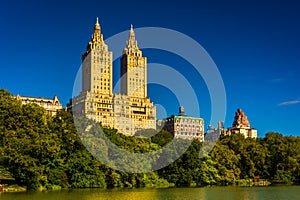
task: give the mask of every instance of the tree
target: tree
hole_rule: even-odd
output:
[[[239,165],[240,160],[240,156],[238,155],[231,149],[226,145],[224,145],[219,142],[217,142],[210,155],[211,155],[211,159],[215,162],[215,166],[219,173],[220,178],[220,182],[224,185],[231,184],[233,183],[240,178],[240,175],[241,171]]]

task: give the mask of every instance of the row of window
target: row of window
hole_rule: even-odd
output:
[[[100,72],[103,73],[110,73],[110,70],[108,69],[100,69]]]
[[[109,90],[111,88],[107,87],[99,87],[101,88],[96,88],[98,89],[105,90]],[[96,90],[97,93],[99,93],[99,90]],[[98,87],[98,86],[97,85],[97,87]]]
[[[93,63],[96,64],[105,65],[109,65],[111,63],[109,62],[101,62],[98,60],[93,60]]]
[[[101,109],[101,112],[97,112],[97,115],[106,116],[113,116],[113,114],[111,113],[103,113],[106,112],[110,112],[110,109]]]
[[[121,101],[115,101],[115,104],[120,105],[118,104],[129,105],[129,102],[127,101],[124,103],[123,101],[119,102]],[[122,105],[122,107],[123,107],[123,106]]]
[[[100,100],[102,101],[99,101],[99,103],[88,103],[87,101],[86,105],[89,106],[89,105],[92,106],[94,106],[92,105],[96,106],[102,103],[103,104],[111,104],[111,101],[104,100]]]
[[[198,125],[199,124],[194,125],[196,124],[186,124],[180,123],[182,124],[177,124],[177,127],[202,127],[202,124]]]
[[[184,127],[186,128],[180,127],[182,128],[178,127],[177,128],[176,130],[179,131],[186,131],[195,132],[195,131],[199,132],[203,131],[203,128],[201,127],[188,127],[190,128]]]
[[[187,119],[177,119],[176,122],[178,124],[201,124],[204,122],[201,120]]]
[[[104,78],[100,77],[102,78],[98,77],[94,77],[94,80],[107,81],[111,80],[108,78]]]
[[[203,138],[203,134],[199,133],[195,133],[185,132],[177,132],[175,136],[194,136],[198,137]]]
[[[112,61],[111,60],[109,55],[97,56],[94,55],[94,60],[108,61]]]
[[[121,109],[119,108],[125,109],[123,108],[128,109],[130,108],[127,106],[125,106],[127,107],[123,106],[117,105],[119,106],[114,106],[115,109]]]
[[[136,82],[140,82],[144,81],[144,79],[136,78],[137,79],[131,78],[133,79],[129,78],[130,82],[136,80]]]
[[[96,85],[98,86],[95,86],[94,84],[94,89],[104,89],[102,88],[106,89],[106,83],[102,84],[101,82],[101,86]],[[109,83],[107,83],[107,89],[109,89]],[[104,86],[103,88],[102,86],[103,84]]]
[[[105,58],[110,58],[110,52],[103,52],[97,51],[93,51],[92,55],[96,56],[94,55],[100,55]]]
[[[135,52],[129,51],[129,53],[135,56],[139,56],[138,57],[142,56],[142,53]],[[131,58],[128,60],[133,60],[138,58]]]

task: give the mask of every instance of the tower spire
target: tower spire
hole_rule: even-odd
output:
[[[136,41],[135,38],[135,34],[133,29],[133,25],[131,24],[129,36],[129,40],[127,41],[130,41],[133,45]]]
[[[133,50],[139,50],[136,39],[135,38],[135,34],[132,23],[130,26],[129,37],[129,38],[126,43],[126,47],[125,47],[124,51]]]
[[[103,39],[103,35],[101,33],[101,26],[100,26],[98,17],[96,17],[96,22],[94,26],[94,33],[92,35],[91,41],[88,43],[87,48],[87,52],[88,52],[93,49],[95,49],[98,45],[103,43],[104,42]]]
[[[94,28],[94,32],[98,31],[97,32],[99,31],[100,34],[100,26],[98,17],[96,17],[96,22]]]

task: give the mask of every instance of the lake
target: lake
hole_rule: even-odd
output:
[[[183,199],[192,200],[219,200],[217,199],[226,200],[256,200],[260,199],[265,200],[289,200],[287,199],[295,200],[300,199],[300,186],[270,186],[268,187],[215,187],[193,188],[167,188],[161,189],[150,188],[128,189],[79,189],[68,191],[59,191],[37,192],[29,192],[7,193],[0,193],[0,199],[3,200],[65,200],[104,200],[108,199],[113,200],[156,200],[154,199],[163,200],[179,200]]]

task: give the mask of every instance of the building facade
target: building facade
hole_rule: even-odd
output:
[[[121,60],[121,93],[136,98],[143,99],[147,97],[147,58],[142,56],[142,52],[138,47],[137,42],[135,38],[135,34],[132,25],[131,26],[128,40],[126,43],[126,47],[124,48]]]
[[[228,128],[226,135],[237,134],[242,134],[246,138],[250,137],[251,138],[257,138],[257,130],[253,128],[250,127],[250,124],[247,117],[241,109],[240,108],[236,111],[235,115],[234,120],[232,127]]]
[[[173,135],[174,138],[187,139],[197,139],[202,142],[204,142],[204,120],[201,118],[196,118],[190,117],[184,114],[184,108],[181,106],[179,109],[179,115],[177,116],[172,115],[172,116],[167,118],[162,121],[163,125],[163,129],[169,132]]]
[[[214,142],[218,140],[222,135],[226,135],[227,131],[226,127],[225,129],[224,126],[224,122],[219,121],[218,123],[218,127],[216,128],[215,128],[211,125],[208,126],[207,133],[205,135],[205,139],[206,141],[210,141]]]
[[[118,129],[122,133],[132,135],[137,131],[143,129],[156,129],[156,108],[147,96],[147,58],[142,56],[142,52],[138,47],[132,25],[129,32],[129,38],[123,51],[121,59],[121,94],[113,94],[112,90],[113,84],[112,76],[113,72],[113,65],[112,52],[108,51],[108,46],[104,41],[98,18],[94,27],[94,32],[90,41],[87,46],[86,51],[82,56],[82,91],[79,96],[72,98],[72,112],[86,115],[86,117],[93,119],[101,123],[102,126]]]
[[[57,111],[62,109],[62,105],[59,100],[57,96],[56,95],[52,98],[54,99],[46,98],[42,98],[30,97],[17,95],[16,98],[17,99],[21,101],[23,106],[24,104],[34,103],[42,107],[49,113],[53,115],[54,115],[58,112]]]

